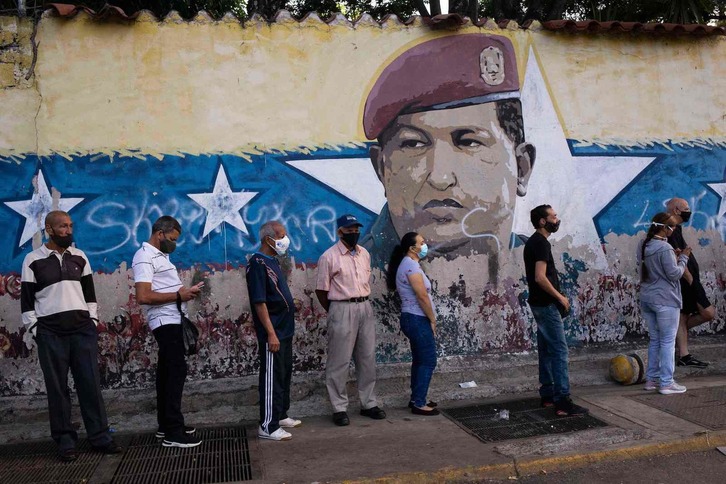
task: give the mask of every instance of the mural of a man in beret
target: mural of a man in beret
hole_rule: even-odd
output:
[[[363,125],[366,137],[378,142],[369,149],[372,164],[385,189],[387,203],[373,227],[366,243],[382,261],[387,259],[391,247],[407,232],[416,231],[428,242],[432,255],[452,259],[460,256],[489,254],[489,280],[496,279],[496,255],[511,245],[513,216],[517,196],[524,196],[535,159],[535,147],[525,141],[521,105],[519,99],[519,79],[513,47],[510,40],[502,36],[483,34],[462,34],[442,37],[419,44],[402,53],[384,68],[370,92],[364,108]]]

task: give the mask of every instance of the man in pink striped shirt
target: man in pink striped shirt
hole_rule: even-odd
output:
[[[386,413],[378,407],[374,389],[376,378],[375,355],[375,318],[369,301],[371,268],[369,252],[358,244],[361,225],[354,215],[343,215],[337,221],[339,241],[322,254],[318,262],[316,294],[320,303],[328,313],[328,356],[326,366],[326,384],[333,410],[333,422],[339,426],[347,426],[350,422],[347,414],[348,398],[346,390],[350,360],[354,357],[358,391],[361,404],[361,415],[376,419],[385,419]]]

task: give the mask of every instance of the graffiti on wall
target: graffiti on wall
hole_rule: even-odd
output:
[[[561,230],[552,237],[565,290],[573,302],[574,316],[565,323],[571,344],[609,342],[644,333],[637,311],[633,269],[621,265],[610,237],[625,236],[635,241],[664,202],[676,195],[687,199],[695,214],[687,226],[700,232],[692,246],[721,255],[726,237],[726,145],[706,140],[618,145],[568,139],[556,106],[568,100],[552,98],[534,47],[529,48],[521,81],[513,41],[495,34],[462,34],[422,41],[385,61],[367,93],[360,122],[367,139],[322,148],[233,154],[151,154],[123,149],[87,154],[27,155],[0,160],[0,221],[5,249],[0,256],[0,298],[18,299],[17,279],[23,257],[39,242],[45,214],[56,207],[68,211],[75,222],[74,236],[96,272],[111,274],[130,261],[159,215],[173,215],[184,229],[172,260],[193,279],[238,271],[259,245],[256,233],[264,221],[278,219],[287,227],[294,264],[291,277],[297,308],[295,363],[297,370],[320,370],[325,360],[325,315],[315,302],[309,274],[321,253],[335,241],[335,219],[350,212],[363,223],[363,244],[370,249],[377,271],[383,270],[393,245],[408,231],[420,232],[433,250],[426,264],[440,316],[439,355],[478,355],[490,351],[520,351],[530,349],[535,336],[528,312],[520,245],[532,231],[528,210],[542,203],[552,204],[563,221]],[[256,371],[256,344],[248,309],[237,303],[230,317],[209,287],[194,314],[202,332],[202,354],[191,362],[192,379],[247,375]],[[128,283],[129,299],[101,328],[101,354],[106,386],[131,386],[149,383],[155,356],[154,345]],[[408,359],[408,346],[399,331],[397,298],[384,292],[379,271],[374,282],[374,305],[379,315],[378,362],[393,362]],[[0,326],[0,356],[25,359],[32,356],[18,326]],[[705,283],[723,310],[724,269],[704,263]],[[241,281],[221,276],[216,283],[241,285]],[[723,331],[724,322],[714,322],[706,331]],[[0,394],[14,393],[11,383],[3,383]],[[5,314],[4,322],[18,315]]]

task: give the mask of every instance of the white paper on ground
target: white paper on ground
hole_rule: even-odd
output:
[[[472,388],[477,387],[477,385],[475,381],[467,381],[469,382],[465,382],[459,383],[459,386],[462,388]]]

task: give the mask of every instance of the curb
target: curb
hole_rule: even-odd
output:
[[[702,432],[693,437],[663,442],[659,442],[596,452],[518,461],[515,457],[511,463],[473,467],[447,468],[432,472],[421,472],[397,474],[374,479],[347,480],[342,482],[350,484],[362,484],[366,483],[385,484],[432,483],[481,480],[486,479],[503,479],[516,478],[535,474],[553,472],[583,467],[592,464],[608,461],[614,462],[653,456],[703,451],[726,445],[726,430]]]

